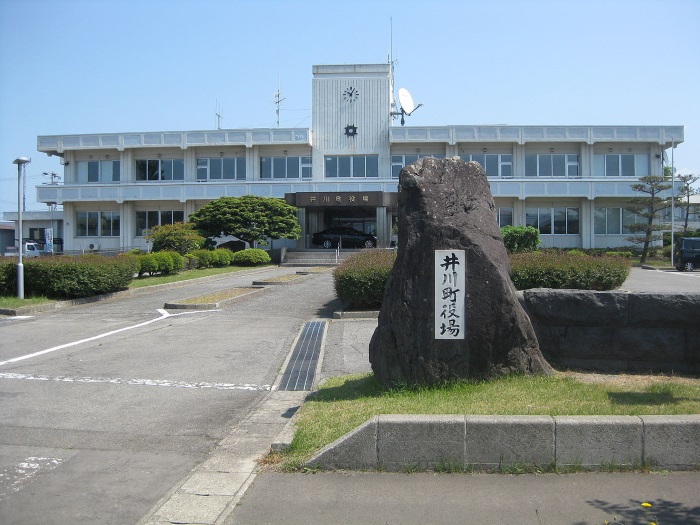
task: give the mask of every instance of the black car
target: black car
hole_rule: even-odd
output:
[[[696,237],[687,237],[681,239],[678,244],[678,248],[675,254],[676,269],[679,271],[693,271],[696,267],[700,267],[700,238]]]
[[[374,235],[367,234],[349,227],[334,227],[312,234],[312,244],[326,248],[331,248],[339,246],[342,248],[371,248],[377,246],[377,239]]]

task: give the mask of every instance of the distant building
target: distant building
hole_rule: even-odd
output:
[[[284,198],[296,207],[303,234],[299,241],[275,241],[274,247],[310,249],[311,234],[332,226],[349,226],[378,236],[380,246],[389,246],[397,214],[397,180],[401,168],[423,156],[456,157],[481,163],[487,173],[497,208],[497,221],[502,225],[531,225],[539,229],[545,247],[612,247],[626,245],[627,226],[637,218],[623,209],[628,198],[635,195],[629,185],[642,176],[662,173],[663,151],[683,142],[683,126],[604,126],[564,125],[518,126],[502,125],[400,126],[397,119],[398,106],[393,106],[391,69],[388,64],[324,65],[313,67],[312,127],[88,134],[38,137],[38,151],[62,157],[64,184],[37,186],[37,201],[64,205],[63,237],[66,251],[92,245],[105,249],[146,247],[145,233],[155,225],[182,221],[210,200],[223,196],[255,195]]]

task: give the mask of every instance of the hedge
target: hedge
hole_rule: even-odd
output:
[[[24,262],[24,277],[25,297],[42,296],[60,299],[72,299],[112,293],[127,288],[138,268],[138,259],[131,255],[123,255],[112,257],[90,254],[74,257],[50,257],[29,259]],[[12,295],[16,293],[16,258],[6,258],[0,262],[0,290],[3,295]]]
[[[630,262],[627,257],[611,256],[602,256],[594,257],[582,254],[550,251],[514,254],[510,255],[511,269],[511,278],[517,290],[536,288],[575,289],[592,290],[609,290],[617,288],[627,279],[630,269]]]
[[[270,255],[264,250],[255,248],[249,248],[238,252],[234,252],[231,264],[239,266],[252,266],[271,263]]]
[[[377,307],[381,305],[387,280],[396,258],[396,250],[374,250],[364,250],[349,257],[334,270],[334,284],[336,295],[352,308],[360,308]]]

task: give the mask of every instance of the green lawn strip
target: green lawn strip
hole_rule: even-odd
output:
[[[166,275],[144,276],[135,279],[129,284],[129,289],[139,288],[147,286],[151,286],[161,284],[165,284],[189,280],[204,277],[226,274],[251,269],[251,267],[233,266],[219,268],[210,268],[187,270],[174,274]],[[268,265],[256,267],[261,268]]]
[[[21,299],[11,296],[2,296],[0,299],[0,309],[8,309],[13,310],[21,307],[32,306],[47,303],[54,302],[55,300],[44,297],[32,297]]]
[[[371,374],[361,374],[328,379],[303,405],[296,417],[296,432],[290,449],[282,454],[281,467],[288,469],[298,469],[314,452],[346,434],[377,414],[459,414],[484,415],[671,415],[700,413],[700,380],[678,381],[671,377],[648,384],[618,383],[614,381],[591,384],[560,376],[511,376],[488,382],[456,382],[433,388],[410,388],[384,391]]]

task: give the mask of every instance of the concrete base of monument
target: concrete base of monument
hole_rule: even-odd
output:
[[[700,467],[700,415],[661,416],[505,416],[448,415],[378,415],[323,449],[307,463],[307,467],[329,470],[379,470],[400,472],[410,470],[501,470],[517,467],[537,466],[545,469],[571,467],[587,469],[612,468],[650,468],[672,470],[691,470]]]

